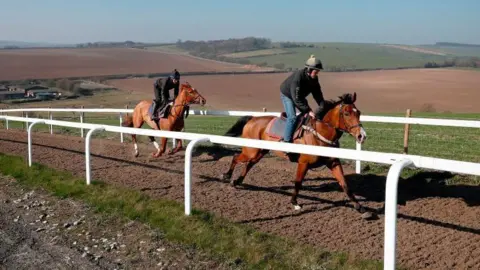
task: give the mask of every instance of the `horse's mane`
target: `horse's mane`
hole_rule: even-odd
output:
[[[339,104],[343,103],[344,104],[353,104],[353,95],[349,93],[346,93],[338,97],[338,100],[332,100],[334,99],[326,100],[325,100],[324,104],[324,108],[322,111],[318,106],[315,112],[316,118],[319,119],[323,119],[328,112]]]

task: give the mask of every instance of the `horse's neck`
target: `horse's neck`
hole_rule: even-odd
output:
[[[330,110],[330,112],[329,110],[320,122],[320,127],[319,129],[315,128],[315,129],[320,135],[328,140],[335,142],[335,141],[339,140],[343,133],[342,131],[338,130],[338,123],[334,123],[333,120],[332,122],[334,109]],[[314,136],[315,141],[319,144],[320,144],[320,139],[319,139]],[[316,127],[315,122],[313,125]]]
[[[316,131],[325,138],[329,140],[334,141],[338,135],[336,129],[327,123],[321,122],[320,125],[320,129]]]
[[[325,115],[322,120],[322,122],[326,124],[331,127],[336,128],[338,128],[338,123],[334,122],[333,123],[333,119],[335,108],[329,110]],[[337,118],[338,120],[338,117]]]
[[[177,97],[174,101],[172,112],[174,112],[170,115],[175,119],[182,116],[183,115],[186,103],[185,100],[186,99],[184,94],[183,91],[177,96]]]

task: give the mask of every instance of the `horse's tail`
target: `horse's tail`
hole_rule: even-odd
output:
[[[244,127],[247,123],[249,121],[254,117],[252,116],[243,116],[224,134],[224,136],[237,137],[241,135]]]
[[[123,121],[121,125],[124,127],[133,127],[133,118],[130,114],[126,114],[123,119]]]

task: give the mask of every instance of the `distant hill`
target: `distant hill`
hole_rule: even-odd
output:
[[[463,43],[445,42],[437,42],[436,41],[435,46],[442,46],[459,47],[473,47],[480,48],[480,44],[467,44]]]
[[[64,44],[47,43],[43,42],[34,42],[14,41],[0,40],[0,48],[4,48],[8,47],[13,48],[27,48],[48,47],[71,47],[74,45]]]

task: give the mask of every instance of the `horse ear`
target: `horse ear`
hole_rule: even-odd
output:
[[[354,92],[353,95],[352,104],[355,103],[356,99],[357,95],[356,97],[356,92]]]

